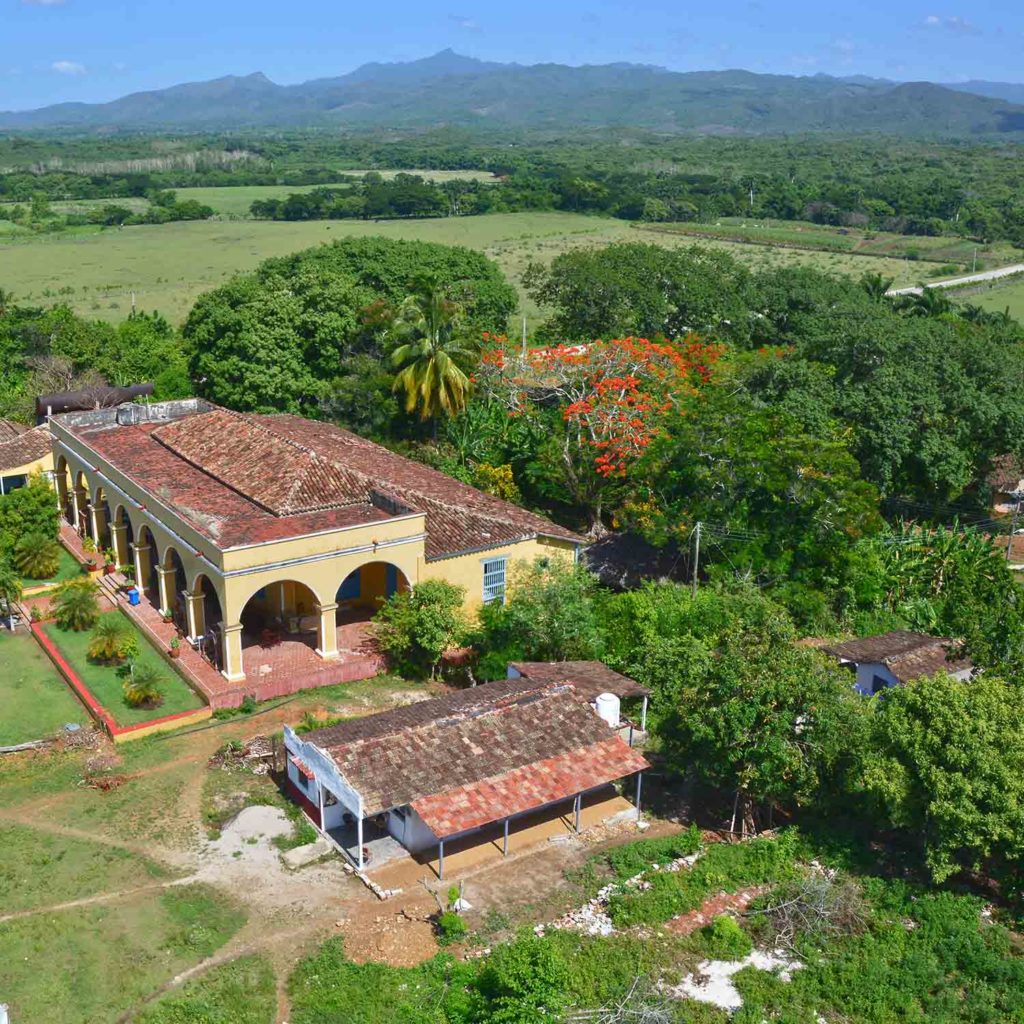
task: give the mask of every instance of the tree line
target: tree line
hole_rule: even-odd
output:
[[[453,205],[450,191],[424,192],[417,201],[431,215],[473,214],[497,210],[556,209],[656,222],[710,221],[729,216],[799,220],[921,235],[954,234],[986,241],[1001,239],[1024,244],[1024,176],[1015,147],[856,138],[736,139],[660,139],[647,133],[593,133],[577,139],[528,133],[510,138],[451,129],[386,141],[354,133],[336,138],[301,133],[234,139],[212,137],[190,143],[219,153],[233,147],[251,152],[251,159],[226,165],[187,167],[141,173],[74,174],[62,169],[33,173],[16,164],[0,177],[0,201],[29,202],[36,193],[54,200],[142,195],[151,190],[203,185],[335,185],[352,167],[475,169],[492,173],[499,181],[489,188],[463,187],[464,201]],[[319,210],[292,196],[287,217],[283,208],[266,208],[258,215],[300,219],[316,216],[350,216],[351,194],[321,199]],[[59,143],[50,146],[96,155],[99,144],[87,141]],[[157,140],[141,141],[139,152],[151,152]],[[0,144],[0,161],[14,143]]]

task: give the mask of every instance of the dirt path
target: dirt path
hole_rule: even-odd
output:
[[[1024,264],[1019,263],[970,274],[950,279],[925,284],[923,288],[936,289],[956,288],[983,283],[1002,278],[1024,273]],[[896,296],[912,294],[920,295],[924,289],[920,286],[913,286],[897,289],[891,289],[886,294],[890,296]]]
[[[92,896],[36,908],[19,911],[0,916],[0,924],[40,914],[53,913],[130,897],[137,894],[187,884],[195,880],[192,876],[182,878],[152,883],[130,889],[98,894]]]

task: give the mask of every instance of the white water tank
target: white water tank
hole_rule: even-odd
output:
[[[606,692],[597,696],[595,703],[595,709],[598,715],[612,728],[618,728],[620,723],[620,700],[616,695]]]

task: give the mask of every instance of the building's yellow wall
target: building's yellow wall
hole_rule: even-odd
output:
[[[474,615],[482,605],[483,591],[483,561],[503,557],[507,558],[506,580],[509,590],[513,588],[516,563],[523,562],[529,563],[539,556],[574,558],[575,546],[569,542],[546,538],[539,538],[484,551],[424,563],[420,571],[420,579],[443,579],[465,590],[465,610]]]
[[[30,476],[36,473],[52,473],[54,466],[54,461],[52,452],[48,452],[44,457],[20,466],[7,468],[0,470],[0,477],[14,477],[23,475]]]

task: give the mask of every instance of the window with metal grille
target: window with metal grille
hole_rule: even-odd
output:
[[[506,581],[506,566],[507,558],[483,560],[483,602],[487,604],[496,601],[504,604]]]

